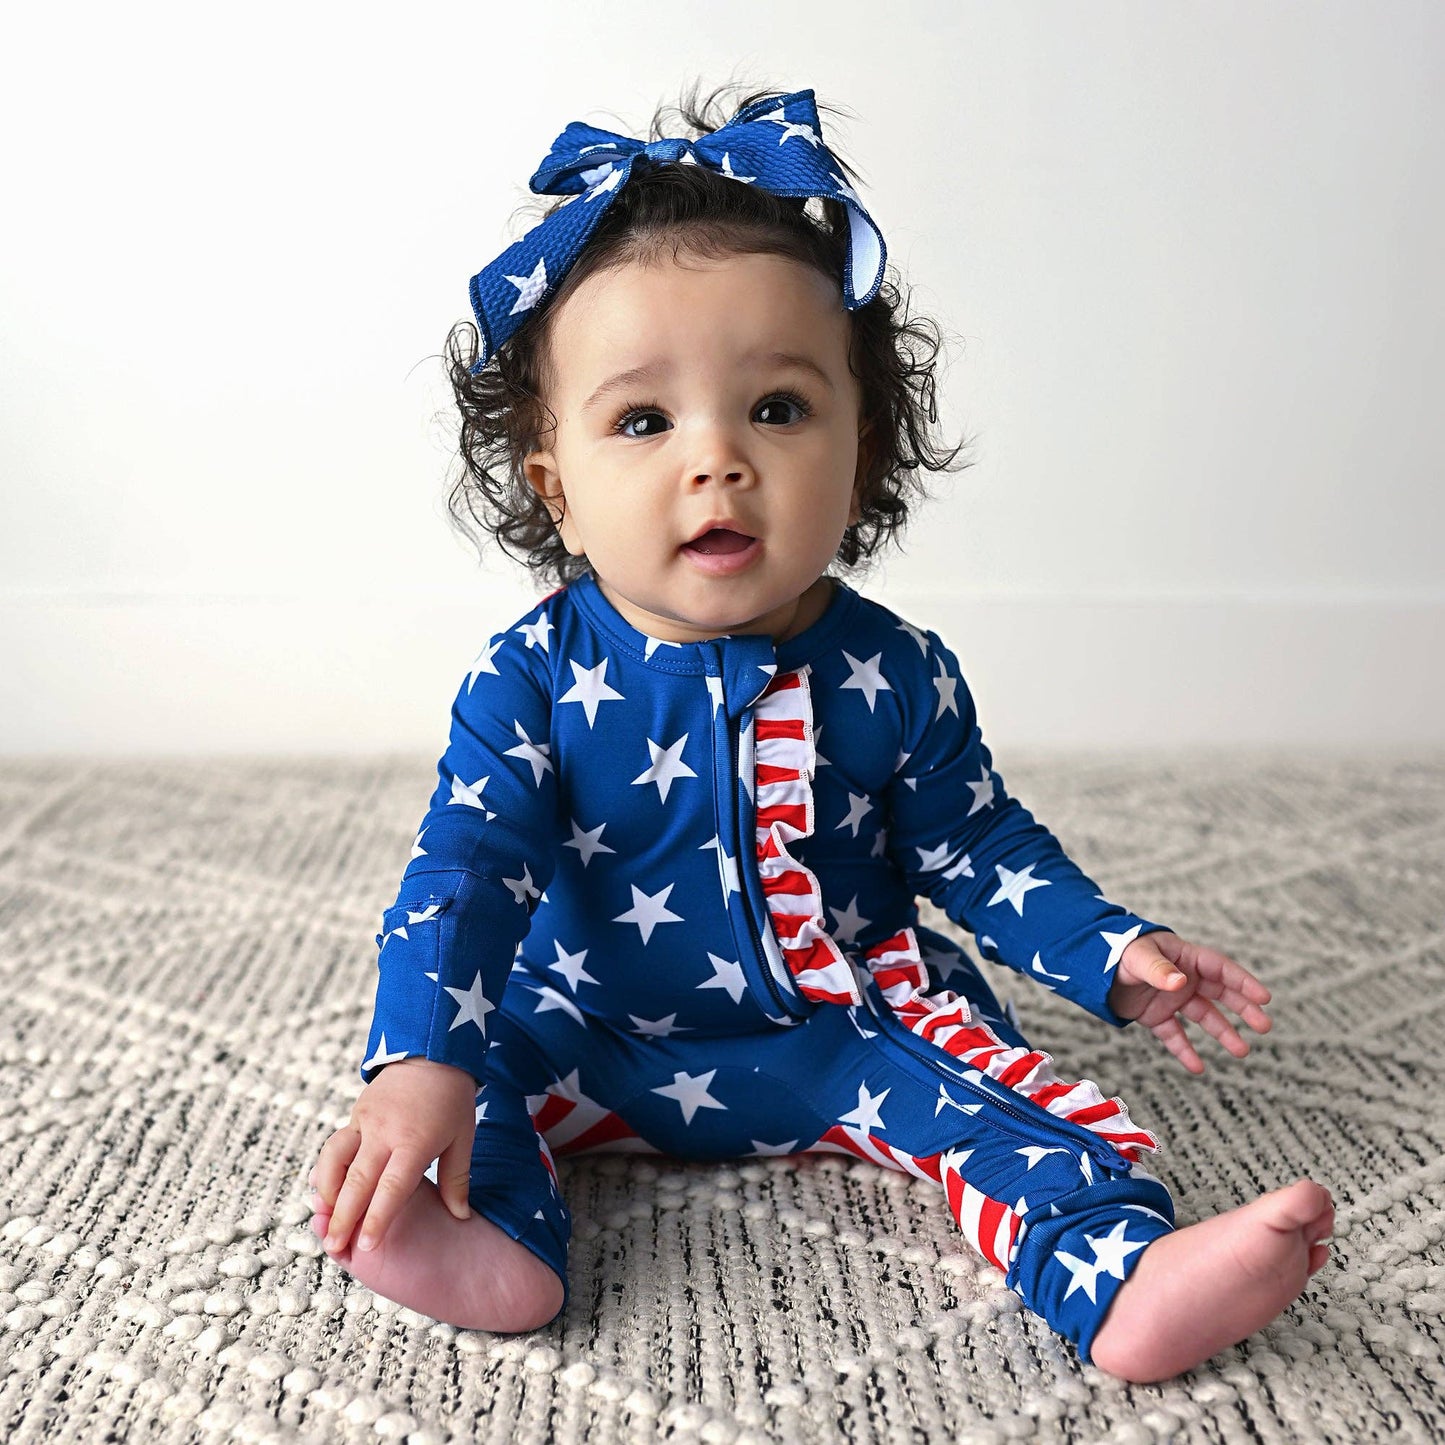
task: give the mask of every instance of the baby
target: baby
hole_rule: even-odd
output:
[[[486,643],[460,686],[435,790],[381,933],[375,1013],[352,1120],[325,1141],[313,1173],[315,1228],[331,1257],[374,1291],[455,1326],[508,1333],[539,1329],[566,1308],[569,1220],[553,1159],[599,1148],[701,1160],[835,1151],[933,1181],[969,1244],[1087,1361],[1130,1381],[1156,1381],[1186,1370],[1273,1320],[1326,1261],[1334,1208],[1328,1190],[1303,1177],[1226,1213],[1178,1230],[1168,1189],[1139,1162],[1161,1144],[1090,1080],[1061,1079],[955,940],[919,924],[920,894],[973,934],[979,954],[1015,969],[1117,1028],[1140,1022],[1192,1073],[1205,1069],[1182,1023],[1189,1018],[1237,1057],[1249,1049],[1220,1006],[1262,1034],[1270,991],[1235,961],[1108,901],[994,772],[972,695],[948,646],[833,575],[871,556],[905,524],[919,466],[945,471],[958,455],[932,449],[934,347],[884,280],[885,243],[822,134],[812,90],[750,96],[726,124],[685,108],[692,135],[640,141],[572,122],[530,183],[562,200],[470,284],[481,344],[448,342],[467,473],[452,498],[557,589]]]

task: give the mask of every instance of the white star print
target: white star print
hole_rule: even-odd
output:
[[[830,761],[822,755],[819,750],[823,725],[817,725],[813,731],[813,735],[815,758],[815,767],[819,768],[831,765]]]
[[[1124,1262],[1134,1253],[1144,1248],[1151,1241],[1131,1242],[1126,1239],[1127,1220],[1116,1223],[1107,1235],[1100,1237],[1085,1235],[1096,1255],[1100,1271],[1119,1279],[1125,1278]]]
[[[729,152],[724,152],[720,173],[739,182],[748,183],[755,181],[758,177],[738,174],[732,170]]]
[[[891,685],[884,679],[878,666],[882,653],[876,653],[866,662],[862,662],[844,650],[842,654],[851,669],[850,676],[840,686],[840,690],[857,689],[864,692],[870,711],[874,711],[877,693],[884,690],[892,691]]]
[[[644,1036],[669,1037],[675,1033],[696,1031],[689,1027],[679,1028],[676,1024],[677,1015],[675,1012],[663,1018],[656,1020],[646,1020],[632,1014],[628,1015],[634,1027],[634,1032]]]
[[[363,1062],[362,1068],[368,1070],[408,1057],[408,1051],[403,1050],[392,1053],[387,1052],[385,1033],[381,1033],[377,1050],[371,1057]]]
[[[576,680],[571,688],[558,699],[559,703],[576,702],[583,704],[589,727],[593,727],[600,702],[608,700],[625,700],[624,696],[610,687],[604,680],[609,659],[605,658],[593,668],[584,668],[574,660],[569,659]]]
[[[496,815],[487,809],[481,800],[482,792],[489,781],[489,775],[480,778],[470,785],[466,784],[459,775],[453,774],[451,781],[452,787],[452,795],[448,800],[448,804],[458,804],[476,808],[486,813],[489,820]]]
[[[792,1154],[801,1142],[798,1138],[781,1145],[769,1145],[757,1140],[750,1140],[755,1155],[762,1156],[778,1156]]]
[[[531,875],[529,865],[524,862],[523,877],[516,879],[503,878],[504,884],[513,892],[515,900],[519,905],[525,906],[528,896],[540,897],[540,891],[536,888]]]
[[[682,916],[671,912],[666,906],[668,898],[675,884],[669,884],[655,895],[647,895],[635,885],[630,885],[633,901],[633,908],[611,920],[618,922],[633,922],[639,926],[643,944],[647,943],[655,926],[662,922],[683,921]]]
[[[539,256],[532,272],[527,276],[506,275],[505,279],[519,288],[518,298],[508,314],[512,315],[532,309],[546,292],[548,285],[544,258]]]
[[[631,782],[635,785],[656,782],[661,801],[665,803],[672,784],[677,778],[698,776],[691,768],[681,760],[681,754],[690,734],[685,733],[676,742],[664,748],[650,738],[646,739],[652,760],[651,766]]]
[[[407,926],[430,921],[440,912],[440,906],[434,904],[421,911],[408,910],[406,925],[400,925],[389,932],[383,935],[381,947],[385,948],[385,943],[393,936],[399,936],[409,942],[409,936],[406,930]]]
[[[1126,948],[1140,934],[1143,924],[1137,924],[1123,934],[1117,934],[1101,930],[1100,935],[1109,944],[1110,950],[1108,959],[1103,970],[1106,975],[1114,969]]]
[[[555,962],[547,965],[548,969],[560,972],[567,981],[575,995],[580,982],[589,982],[596,985],[600,982],[588,973],[583,966],[588,950],[584,949],[576,953],[570,953],[563,948],[560,941],[554,940],[557,957]]]
[[[707,675],[704,680],[712,703],[712,714],[715,718],[718,707],[724,703],[723,686],[723,679],[719,676]]]
[[[1060,1146],[1047,1147],[1035,1146],[1026,1146],[1013,1152],[1026,1156],[1027,1161],[1026,1172],[1031,1169],[1045,1157],[1055,1152],[1069,1154],[1069,1150]]]
[[[919,846],[914,850],[919,854],[920,862],[919,867],[921,872],[930,872],[942,869],[953,861],[954,849],[946,842],[936,848],[928,849]]]
[[[550,745],[546,743],[533,743],[518,719],[514,719],[514,727],[516,734],[522,741],[518,746],[506,751],[503,755],[521,757],[531,764],[534,775],[534,785],[540,787],[543,771],[553,771],[553,765],[550,759]]]
[[[943,873],[943,879],[952,880],[960,876],[969,877],[975,877],[970,854],[966,854],[954,865]]]
[[[856,943],[859,934],[872,920],[862,916],[857,910],[858,896],[856,893],[845,909],[828,908],[835,921],[834,933],[837,940],[844,943]]]
[[[539,1015],[554,1011],[561,1011],[571,1018],[581,1027],[586,1028],[586,1019],[574,1003],[554,989],[546,985],[528,985],[529,989],[538,997],[533,1013]]]
[[[837,830],[850,827],[854,838],[858,837],[858,826],[864,816],[872,810],[873,806],[866,796],[862,797],[855,795],[849,791],[849,813],[836,827]]]
[[[994,798],[994,787],[992,774],[984,767],[981,777],[978,781],[969,782],[967,786],[975,793],[974,801],[965,817],[970,817],[977,811],[986,806],[992,806]]]
[[[426,850],[421,847],[421,840],[428,828],[424,828],[419,831],[414,840],[410,856],[411,861],[420,856],[428,856]]]
[[[1124,1239],[1127,1221],[1120,1221],[1107,1236],[1084,1235],[1095,1257],[1092,1262],[1085,1262],[1062,1250],[1056,1250],[1053,1257],[1068,1269],[1072,1277],[1064,1296],[1065,1301],[1077,1289],[1082,1289],[1092,1302],[1096,1302],[1095,1286],[1099,1273],[1107,1273],[1116,1278],[1123,1278],[1122,1260],[1130,1252],[1144,1247],[1144,1243],[1133,1245]]]
[[[1041,961],[1041,954],[1036,951],[1033,958],[1031,966],[1033,971],[1045,978],[1061,980],[1066,979],[1069,975],[1062,973],[1052,973],[1044,968]]]
[[[696,986],[700,989],[712,989],[721,988],[726,990],[734,1004],[739,1004],[746,990],[746,982],[740,963],[723,959],[708,951],[707,957],[714,970],[713,976]]]
[[[1000,885],[994,896],[988,900],[989,907],[1006,900],[1014,906],[1018,916],[1023,916],[1025,895],[1033,889],[1050,885],[1050,880],[1036,879],[1031,876],[1036,863],[1031,863],[1015,873],[1002,865],[995,865]]]
[[[497,1006],[487,1000],[482,990],[481,975],[477,972],[471,985],[465,991],[446,986],[445,991],[452,996],[459,1006],[457,1015],[449,1027],[449,1031],[470,1022],[476,1025],[482,1036],[486,1037],[485,1016]]]
[[[657,648],[663,646],[669,646],[680,649],[681,644],[675,641],[657,638],[644,634],[646,641],[644,649],[644,657],[649,661]]]
[[[725,905],[731,893],[741,891],[737,859],[726,854],[717,835],[702,846],[703,849],[715,849],[717,853],[721,886]]]
[[[674,1073],[673,1084],[653,1088],[651,1091],[677,1100],[682,1108],[685,1123],[690,1125],[698,1108],[703,1107],[723,1109],[728,1107],[708,1094],[708,1088],[718,1070],[714,1069],[705,1074],[694,1076],[679,1071]]]
[[[929,645],[928,640],[923,632],[905,621],[900,620],[898,627],[910,636],[918,645],[922,654],[927,655]]]
[[[600,852],[614,854],[615,850],[600,842],[600,836],[607,825],[604,823],[589,831],[582,830],[576,819],[571,819],[573,838],[563,845],[576,848],[580,854],[582,863],[585,868],[593,854]]]
[[[554,628],[547,613],[543,610],[533,622],[522,624],[513,630],[524,634],[528,650],[540,645],[544,652],[549,652],[549,634]]]
[[[939,1097],[935,1105],[935,1119],[946,1105],[967,1114],[977,1114],[982,1108],[983,1104],[962,1104],[955,1100],[947,1091],[945,1086],[940,1082],[939,1087]]]
[[[490,641],[475,658],[468,676],[468,692],[471,691],[477,677],[483,672],[499,675],[498,670],[493,664],[492,659],[505,640],[505,634]]]
[[[864,1131],[874,1128],[881,1130],[885,1129],[879,1111],[882,1103],[892,1090],[887,1088],[877,1095],[870,1095],[865,1084],[861,1082],[858,1087],[858,1106],[848,1113],[839,1116],[839,1124],[850,1124]]]
[[[939,695],[938,710],[935,717],[935,721],[943,716],[945,711],[952,711],[956,717],[959,713],[955,695],[958,679],[949,675],[940,657],[939,662],[939,674],[933,680],[933,684]]]
[[[594,171],[582,172],[584,180],[593,175],[599,176],[598,182],[594,184],[589,181],[590,188],[586,194],[585,199],[590,202],[611,191],[621,184],[625,170],[609,161]]]

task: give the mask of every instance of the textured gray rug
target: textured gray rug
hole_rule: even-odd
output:
[[[5,1441],[546,1441],[859,1442],[1437,1440],[1445,1437],[1445,1075],[1445,754],[1371,760],[1228,753],[1148,759],[998,760],[1009,785],[1114,898],[1236,956],[1273,988],[1275,1028],[1240,1061],[1197,1034],[1209,1072],[1191,1077],[1144,1031],[1113,1032],[1001,968],[982,966],[1063,1074],[1095,1079],[1166,1143],[1152,1161],[1187,1224],[1308,1173],[1332,1189],[1338,1213],[1333,1258],[1281,1320],[1197,1370],[1159,1386],[1127,1386],[1085,1365],[964,1246],[935,1187],[836,1155],[699,1166],[602,1154],[557,1161],[575,1221],[567,1315],[533,1336],[460,1332],[379,1300],[324,1257],[307,1226],[305,1178],[322,1139],[349,1116],[372,998],[376,933],[436,776],[432,758],[0,762],[0,1435]]]

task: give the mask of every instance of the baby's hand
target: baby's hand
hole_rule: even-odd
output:
[[[469,1218],[468,1191],[475,1120],[476,1081],[466,1070],[414,1057],[387,1065],[363,1090],[354,1107],[350,1123],[333,1133],[323,1146],[312,1174],[312,1185],[332,1211],[324,1246],[331,1253],[344,1249],[358,1220],[363,1220],[358,1247],[368,1249],[380,1240],[435,1158],[440,1195],[456,1218]]]
[[[1107,1000],[1115,1012],[1150,1029],[1189,1071],[1202,1075],[1205,1067],[1184,1030],[1180,1014],[1201,1025],[1238,1058],[1250,1052],[1247,1043],[1214,1004],[1215,999],[1232,1010],[1256,1033],[1266,1033],[1273,1024],[1261,1006],[1270,1000],[1270,990],[1234,960],[1217,951],[1181,939],[1171,932],[1158,931],[1136,938],[1122,953]]]

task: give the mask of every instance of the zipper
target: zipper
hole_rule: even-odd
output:
[[[1026,1143],[1034,1142],[1041,1127],[1053,1129],[1080,1144],[1098,1161],[1116,1169],[1121,1164],[1129,1168],[1129,1161],[1113,1146],[1093,1131],[1063,1119],[1040,1106],[1037,1114],[1027,1114],[1010,1100],[1001,1097],[982,1085],[958,1076],[913,1046],[914,1036],[896,1015],[891,1015],[887,1020],[881,1020],[910,1038],[908,1052],[941,1077],[971,1091],[1020,1123],[1026,1131],[1022,1135]],[[885,997],[881,1004],[888,1009],[888,1003]]]
[[[772,974],[745,886],[739,888],[742,909],[747,921],[757,967],[767,989],[779,1010],[787,1017],[799,1019],[808,1015],[796,1011],[789,1000],[784,997]],[[727,723],[731,762],[729,781],[734,801],[734,811],[738,811],[736,802],[739,783],[739,736],[741,721],[734,725],[729,719]],[[756,836],[749,843],[745,853],[742,836],[744,819],[737,817],[737,854],[740,873],[745,866],[752,866],[756,860]]]

